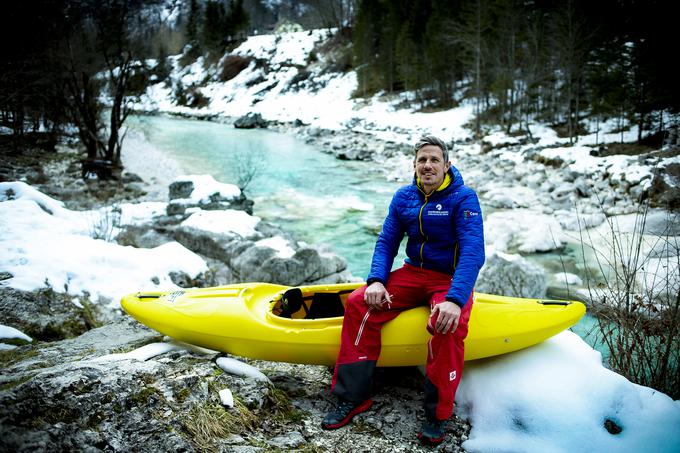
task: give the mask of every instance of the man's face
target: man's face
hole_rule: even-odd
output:
[[[450,166],[450,162],[445,162],[443,156],[443,152],[438,146],[430,145],[426,145],[417,152],[414,166],[416,173],[420,180],[423,187],[428,193],[440,186],[444,179],[446,173]]]

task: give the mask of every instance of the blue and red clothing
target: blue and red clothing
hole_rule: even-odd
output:
[[[429,343],[426,371],[425,396],[425,409],[428,416],[443,420],[449,418],[452,412],[455,393],[462,374],[465,338],[473,299],[473,287],[484,260],[483,228],[481,211],[476,193],[465,185],[457,169],[451,166],[440,188],[427,195],[416,182],[395,192],[375,248],[368,284],[378,281],[384,284],[393,303],[378,310],[369,308],[364,301],[365,285],[351,294],[346,305],[340,350],[333,377],[332,392],[345,400],[360,402],[369,398],[373,372],[380,353],[380,334],[383,324],[397,316],[401,311],[420,305],[428,304],[432,306],[448,300],[461,306],[461,315],[455,333],[434,333]],[[408,235],[406,264],[401,268],[389,273],[403,236]],[[430,332],[436,321],[437,311],[428,322]]]

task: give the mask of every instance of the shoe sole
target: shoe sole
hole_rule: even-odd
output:
[[[442,436],[438,438],[431,438],[427,436],[425,436],[421,431],[417,436],[420,441],[424,444],[437,445],[443,442],[445,438],[445,435]]]
[[[372,406],[373,402],[371,399],[368,399],[352,410],[344,419],[339,422],[335,424],[326,424],[322,423],[322,428],[328,430],[337,429],[342,427],[350,423],[353,417],[359,414],[368,410]]]

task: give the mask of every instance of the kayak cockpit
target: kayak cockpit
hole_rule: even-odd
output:
[[[282,318],[295,319],[322,319],[340,317],[344,316],[344,310],[349,294],[357,287],[347,288],[345,284],[343,288],[318,287],[290,288],[276,295],[273,299],[271,305],[271,313],[275,316]]]

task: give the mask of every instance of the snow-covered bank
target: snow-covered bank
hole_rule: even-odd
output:
[[[114,237],[122,226],[149,222],[166,209],[166,203],[154,202],[121,204],[115,209],[111,207],[93,211],[72,211],[64,208],[63,204],[20,182],[8,183],[0,183],[0,249],[4,250],[0,258],[0,269],[13,275],[11,279],[3,280],[1,284],[24,290],[32,290],[46,286],[78,296],[86,292],[94,302],[103,297],[115,308],[124,294],[145,289],[177,287],[168,276],[172,272],[182,272],[193,276],[208,270],[204,260],[178,243],[167,243],[151,249],[124,247],[109,241]]]
[[[251,112],[261,114],[264,119],[271,121],[291,122],[297,120],[312,127],[330,130],[350,130],[373,134],[382,139],[409,144],[425,131],[453,140],[463,140],[470,135],[463,125],[472,119],[472,106],[435,113],[420,113],[410,109],[400,109],[396,106],[405,99],[399,98],[383,103],[378,95],[366,104],[351,97],[357,86],[355,72],[337,73],[324,71],[324,54],[318,53],[319,62],[310,62],[310,54],[316,45],[323,43],[331,36],[329,30],[316,30],[309,32],[301,32],[251,36],[229,55],[251,59],[250,64],[234,78],[223,83],[216,75],[224,60],[207,69],[202,58],[186,68],[179,68],[179,55],[172,58],[174,69],[169,83],[163,82],[151,87],[136,108],[141,111],[160,112],[202,117],[239,117]],[[208,105],[199,109],[178,105],[173,99],[173,87],[193,87],[210,100]],[[301,78],[299,70],[310,63],[308,74]],[[257,62],[266,61],[266,67]]]
[[[122,296],[137,291],[178,288],[176,281],[189,279],[189,283],[226,265],[244,281],[266,281],[283,284],[297,285],[314,281],[333,283],[351,279],[344,260],[336,255],[297,242],[272,225],[261,225],[260,219],[243,210],[248,201],[235,185],[219,183],[209,175],[179,176],[170,185],[170,202],[123,203],[90,211],[75,211],[65,208],[63,203],[48,196],[23,182],[0,182],[0,270],[6,274],[0,285],[28,291],[47,287],[95,302],[102,298],[107,302],[109,309],[117,309]],[[122,231],[128,242],[151,242],[153,246],[123,246],[115,241]],[[233,283],[227,276],[213,284]],[[211,262],[212,267],[207,266],[208,257],[223,263]],[[159,224],[164,235],[153,229]],[[287,271],[280,269],[282,261]]]

